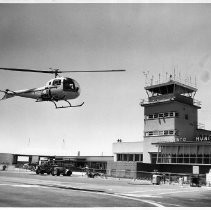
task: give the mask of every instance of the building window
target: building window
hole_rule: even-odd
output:
[[[117,154],[117,161],[120,161],[120,154]]]
[[[151,153],[150,157],[151,155],[151,162],[152,164],[156,164],[157,158],[157,153]]]
[[[140,157],[139,161],[143,161],[143,154],[139,154]]]
[[[153,119],[153,115],[149,115],[148,118],[149,119]]]
[[[163,118],[164,117],[164,113],[159,113],[158,116],[159,118]]]
[[[126,162],[131,161],[139,162],[143,161],[143,154],[117,154],[117,161],[128,161]]]
[[[211,164],[211,153],[208,151],[211,151],[211,145],[199,145],[198,148],[188,145],[184,146],[185,145],[180,145],[175,147],[174,149],[172,145],[172,149],[167,151],[167,148],[169,148],[169,146],[161,146],[160,151],[158,154],[158,162],[156,163],[170,163],[189,164]]]
[[[122,162],[123,161],[127,161],[127,154],[123,154]]]
[[[174,135],[178,135],[178,130],[165,130],[163,131],[164,130],[160,131],[155,130],[157,131],[151,131],[145,132],[145,136],[147,137],[148,136],[159,136]]]
[[[170,117],[174,117],[175,112],[174,114],[174,112],[170,112],[169,115]]]
[[[133,154],[129,154],[129,161],[133,161]]]
[[[135,161],[139,161],[139,154],[135,154]]]
[[[149,132],[148,133],[149,136],[153,136],[153,131],[151,131]]]
[[[168,130],[164,130],[164,135],[168,135]]]
[[[158,114],[156,114],[158,113],[154,114],[154,119],[158,118]]]
[[[179,116],[178,112],[175,112],[171,111],[173,112],[158,113],[151,114],[147,115],[145,115],[145,119],[153,119],[162,118],[166,118],[179,117]]]
[[[188,114],[185,114],[185,119],[188,120]]]
[[[164,117],[169,117],[169,113],[167,112],[168,113],[164,113]]]
[[[117,154],[117,161],[122,161],[122,154]]]
[[[169,135],[174,135],[174,130],[169,130]]]

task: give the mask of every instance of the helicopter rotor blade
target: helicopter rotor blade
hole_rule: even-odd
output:
[[[14,71],[27,72],[42,73],[47,73],[54,74],[56,70],[54,71],[44,70],[40,70],[28,69],[14,68],[4,68],[0,67],[0,70],[7,70]],[[59,71],[56,72],[61,73]]]
[[[120,70],[86,70],[88,71],[84,70],[77,70],[65,71],[61,71],[58,73],[71,73],[69,72],[74,73],[96,73],[111,72],[118,72],[127,71],[123,69],[118,69]]]
[[[86,70],[88,71],[84,70],[75,70],[65,71],[61,71],[58,69],[49,68],[51,69],[49,70],[39,70],[31,69],[15,68],[6,68],[0,67],[0,70],[5,70],[14,71],[25,72],[42,73],[51,74],[55,74],[55,78],[59,73],[95,73],[112,72],[118,72],[127,71],[123,69],[109,70]]]

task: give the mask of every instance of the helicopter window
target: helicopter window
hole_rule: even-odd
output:
[[[61,85],[61,80],[57,80],[59,79],[53,81],[53,85]]]
[[[49,85],[51,85],[51,82],[49,82]]]
[[[67,79],[63,81],[63,84],[64,90],[75,90],[75,86],[74,81],[70,79]]]

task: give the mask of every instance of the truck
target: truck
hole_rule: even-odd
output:
[[[50,160],[46,161],[42,161],[38,166],[37,164],[36,170],[36,174],[45,174],[45,173],[49,175],[50,173],[53,176],[57,175],[58,176],[62,175],[65,176],[70,176],[72,175],[72,171],[70,167],[66,167],[61,164],[57,164],[53,161],[49,161]]]

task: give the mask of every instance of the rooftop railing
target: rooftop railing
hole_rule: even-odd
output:
[[[139,104],[142,105],[153,104],[155,103],[168,101],[173,100],[176,98],[174,97],[164,97],[162,98],[158,97],[154,97],[156,98],[151,99],[153,98],[149,98],[141,99],[141,100]],[[189,104],[191,103],[196,106],[201,107],[201,101],[194,99],[191,101],[185,101],[190,103]]]

